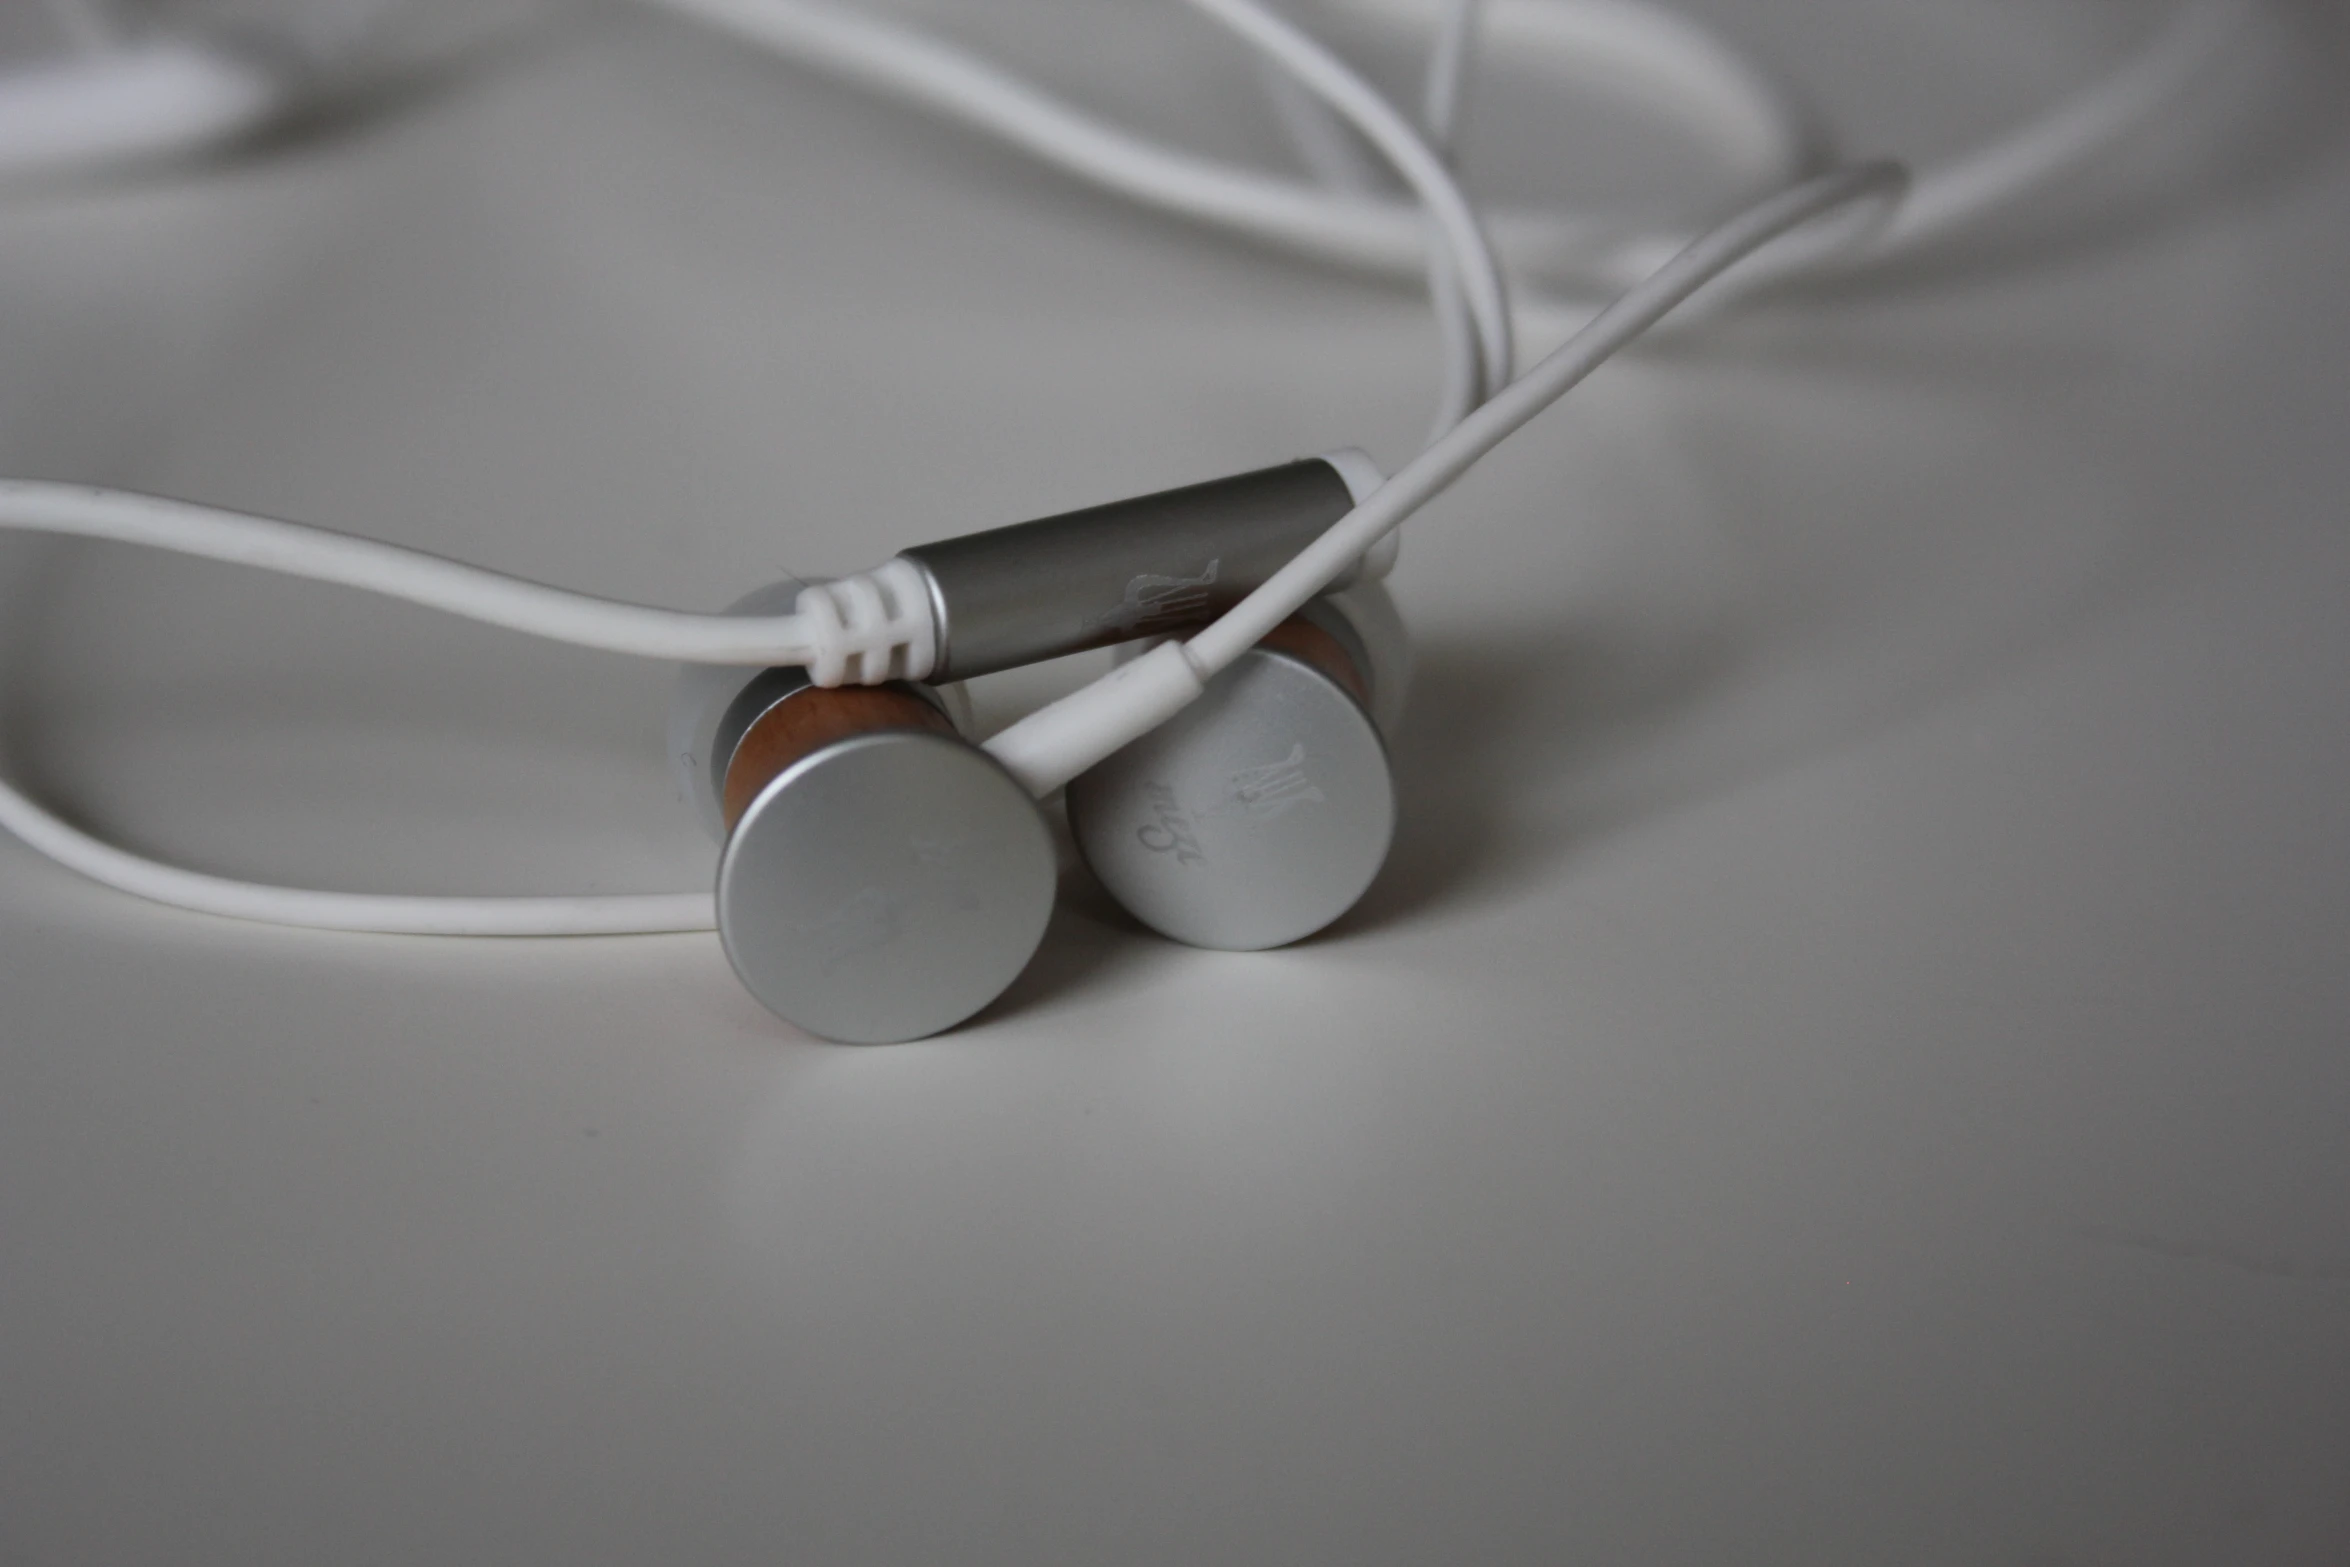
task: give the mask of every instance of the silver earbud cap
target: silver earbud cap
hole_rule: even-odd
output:
[[[721,859],[716,908],[725,951],[745,986],[772,1011],[813,1034],[850,1044],[900,1042],[934,1034],[976,1013],[1010,985],[1036,949],[1052,907],[1057,869],[1050,835],[1036,805],[1013,779],[985,754],[948,736],[908,729],[854,735],[801,758],[764,785],[736,822]]]
[[[1067,795],[1072,831],[1088,863],[1110,893],[1142,922],[1180,941],[1213,949],[1250,950],[1281,946],[1317,931],[1354,905],[1382,865],[1396,824],[1394,792],[1382,739],[1362,705],[1327,674],[1291,654],[1259,647],[1218,676],[1191,707],[1072,782]]]

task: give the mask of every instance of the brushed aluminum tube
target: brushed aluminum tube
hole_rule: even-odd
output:
[[[928,679],[960,680],[1085,649],[1198,626],[1235,604],[1356,505],[1356,492],[1335,462],[1319,457],[926,545],[902,553],[926,574],[939,629],[939,660]]]

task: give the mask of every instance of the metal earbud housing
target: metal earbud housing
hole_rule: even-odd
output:
[[[1073,781],[1066,792],[1072,832],[1087,863],[1114,898],[1152,929],[1194,946],[1250,951],[1283,945],[1320,930],[1355,904],[1384,863],[1395,825],[1395,793],[1383,734],[1400,716],[1409,652],[1399,617],[1383,586],[1368,584],[1309,606],[1211,682],[1205,695],[1180,714]]]
[[[829,689],[813,686],[801,669],[687,671],[673,713],[673,750],[689,797],[723,839],[716,884],[717,921],[727,956],[747,989],[777,1015],[820,1037],[847,1043],[896,1043],[940,1032],[985,1007],[1020,974],[1040,941],[1055,896],[1056,862],[1051,837],[1036,803],[997,763],[962,737],[938,693],[907,684]],[[761,613],[792,584],[752,596],[737,611]]]

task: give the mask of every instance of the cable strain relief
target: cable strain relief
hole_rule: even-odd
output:
[[[1348,489],[1353,504],[1360,506],[1387,481],[1374,460],[1362,448],[1347,446],[1319,454],[1320,459],[1335,470]],[[1358,565],[1333,582],[1332,591],[1339,591],[1359,583],[1381,581],[1393,571],[1400,554],[1401,530],[1391,530],[1371,546]]]
[[[1358,506],[1386,482],[1386,477],[1371,457],[1359,447],[1346,446],[1318,454],[1319,459],[1334,469],[1345,484],[1354,503]]]
[[[1024,718],[989,740],[984,748],[1037,798],[1048,794],[1176,714],[1202,694],[1206,682],[1181,641],[1169,641]]]
[[[936,667],[939,638],[926,577],[913,562],[896,557],[875,569],[804,588],[794,608],[806,623],[810,644],[808,676],[818,686],[876,685],[893,680],[922,680]]]

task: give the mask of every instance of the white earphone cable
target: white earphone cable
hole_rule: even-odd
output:
[[[1857,203],[1895,204],[1904,176],[1887,163],[1838,169],[1760,201],[1686,246],[1655,236],[1594,246],[1602,227],[1566,214],[1503,215],[1492,223],[1504,251],[1583,279],[1640,274],[1623,296],[1524,377],[1510,382],[1510,314],[1493,247],[1437,148],[1336,56],[1254,0],[1191,0],[1376,146],[1411,186],[1415,202],[1320,188],[1168,149],[1092,117],[914,30],[816,0],[656,0],[977,128],[1131,197],[1358,266],[1425,265],[1446,343],[1445,405],[1430,447],[1226,616],[1186,643],[1170,644],[999,734],[988,749],[1041,794],[1179,709],[1201,686],[1507,436],[1698,291],[1780,237]],[[72,485],[0,480],[0,526],[136,543],[351,586],[570,644],[672,661],[866,668],[834,615],[745,618],[692,614],[596,599],[390,545],[201,506]],[[241,882],[157,863],[90,837],[0,780],[0,826],[82,874],[151,900],[248,919],[342,929],[464,935],[543,935],[711,928],[707,894],[448,898],[330,893]],[[2233,34],[2247,0],[2192,0],[2142,54],[2090,93],[1917,185],[1917,202],[1876,229],[1870,256],[1929,243],[2049,180],[2126,134],[2176,96]],[[1426,88],[1432,134],[1444,145],[1458,118],[1478,0],[1451,0]],[[1581,0],[1594,16],[1614,15],[1633,34],[1657,17],[1651,43],[1690,25],[1631,0]],[[1805,143],[1792,106],[1759,90],[1734,111],[1762,104],[1790,168]],[[1815,242],[1743,269],[1741,282],[1821,269],[1831,252]]]
[[[1853,203],[1897,198],[1903,178],[1896,165],[1874,164],[1834,172],[1768,199],[1701,238],[1403,469],[1224,617],[1186,643],[1172,643],[1011,726],[986,747],[1034,792],[1045,794],[1195,698],[1210,679],[1505,438],[1693,294],[1789,231]],[[772,621],[642,610],[561,592],[422,554],[290,524],[82,487],[0,480],[0,524],[140,543],[357,586],[529,631],[561,627],[564,640],[667,659],[764,625],[797,628],[798,615]],[[244,882],[186,870],[137,856],[78,830],[0,780],[0,824],[57,861],[122,891],[199,911],[293,925],[444,935],[544,935],[709,928],[713,909],[706,894],[601,897],[431,897],[329,893]],[[749,662],[800,662],[762,652]]]
[[[1595,320],[1400,470],[1229,612],[1187,641],[1171,641],[1008,727],[985,747],[1035,794],[1047,793],[1164,721],[1202,694],[1206,683],[1322,590],[1374,544],[1457,480],[1479,459],[1692,296],[1771,244],[1824,217],[1864,203],[1889,216],[1907,183],[1899,164],[1879,162],[1837,169],[1755,204],[1694,241],[1609,306]]]
[[[1436,35],[1423,80],[1421,118],[1430,143],[1450,162],[1454,155],[1463,119],[1481,0],[1444,0],[1438,19]]]
[[[1898,210],[1909,176],[1897,162],[1880,161],[1839,168],[1754,204],[1701,236],[1607,307],[1590,325],[1469,416],[1462,426],[1430,447],[1225,614],[1183,644],[1187,659],[1206,677],[1225,668],[1321,592],[1365,552],[1502,442],[1693,296],[1776,242],[1827,216],[1865,203],[1885,222]],[[1848,244],[1859,236],[1849,230],[1841,236]]]
[[[646,0],[650,4],[703,21],[808,66],[986,134],[1063,171],[1144,204],[1344,265],[1394,274],[1417,275],[1425,266],[1428,213],[1407,198],[1346,192],[1172,147],[1117,125],[918,28],[824,0]],[[1620,220],[1545,211],[1501,211],[1486,220],[1499,251],[1532,276],[1578,278],[1622,236]],[[1725,74],[1726,47],[1691,74],[1712,94],[1735,99],[1737,112],[1727,117],[1769,139],[1769,146],[1741,148],[1768,172],[1761,184],[1774,187],[1800,175],[1809,140],[1803,118],[1757,74]],[[1695,27],[1673,18],[1678,33],[1695,34]]]
[[[1867,255],[1872,260],[1915,253],[1943,241],[2046,186],[2148,126],[2181,98],[2245,31],[2255,12],[2254,0],[2191,0],[2172,11],[2140,48],[2097,82],[1976,150],[1921,170],[1901,208]]]
[[[258,129],[279,113],[288,101],[284,83],[255,60],[198,41],[157,38],[78,50],[55,64],[0,73],[0,183],[58,178],[108,166],[166,158],[233,141]]]
[[[715,928],[714,902],[708,892],[639,895],[451,896],[341,893],[262,884],[193,871],[131,853],[71,825],[0,778],[0,825],[42,854],[94,881],[151,901],[194,911],[273,924],[360,932],[460,936],[547,936],[697,931]]]
[[[1413,201],[1291,178],[1177,149],[1116,125],[929,34],[824,0],[646,0],[651,4],[708,22],[804,64],[976,129],[1074,175],[1134,200],[1345,266],[1393,275],[1418,273],[1425,265],[1425,211]],[[1916,171],[1910,216],[1888,226],[1869,250],[1846,256],[1848,266],[1912,255],[2035,193],[2152,124],[2194,85],[2258,12],[2258,0],[2182,0],[2135,50],[2094,83],[1983,147]],[[1669,102],[1718,127],[1760,190],[1777,189],[1835,160],[1819,143],[1817,116],[1775,78],[1693,19],[1641,0],[1548,0],[1523,18],[1598,70],[1633,70]],[[1621,219],[1555,210],[1496,209],[1482,218],[1496,250],[1532,288],[1616,292],[1639,280],[1695,231],[1629,232]],[[1427,17],[1428,0],[1358,0],[1377,13]],[[1484,0],[1498,22],[1503,0]]]
[[[0,479],[0,529],[39,532],[134,544],[363,590],[569,645],[662,660],[722,664],[807,664],[818,654],[815,630],[804,616],[740,618],[639,606],[555,588],[412,549],[322,529],[180,501],[96,487],[31,480]]]
[[[1443,370],[1431,441],[1450,429],[1513,376],[1514,344],[1507,297],[1499,265],[1470,202],[1442,156],[1387,100],[1325,47],[1254,0],[1190,0],[1193,5],[1236,33],[1273,65],[1370,141],[1415,193],[1442,243],[1429,244],[1426,265],[1431,305],[1438,326]]]
[[[1403,115],[1332,52],[1256,0],[1188,0],[1195,7],[1242,38],[1345,117],[1372,142],[1408,184],[1444,242],[1442,260],[1431,263],[1431,286],[1441,312],[1445,294],[1456,288],[1475,329],[1480,357],[1479,402],[1513,377],[1511,329],[1502,275],[1477,215],[1444,162]]]

